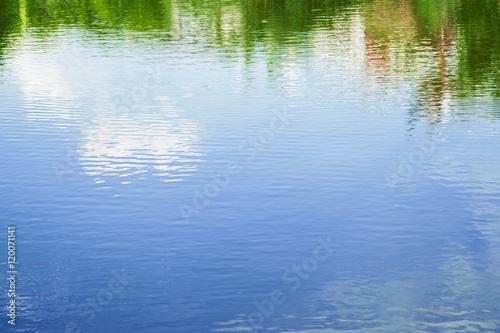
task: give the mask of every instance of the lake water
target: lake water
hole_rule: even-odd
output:
[[[2,249],[0,295],[2,332],[280,332],[315,333],[350,332],[500,332],[500,41],[500,8],[497,0],[341,0],[214,0],[201,1],[159,0],[16,0],[0,2],[0,217]],[[8,324],[7,226],[16,226],[17,276],[17,325]]]

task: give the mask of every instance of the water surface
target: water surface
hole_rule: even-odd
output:
[[[2,332],[284,332],[317,333],[346,332],[498,332],[500,328],[500,175],[498,171],[500,140],[500,17],[498,1],[359,0],[221,1],[134,0],[124,1],[18,0],[0,3],[0,219],[2,227],[17,226],[19,315],[15,329],[8,324],[6,315],[0,322]],[[7,304],[7,282],[0,284],[0,303]]]

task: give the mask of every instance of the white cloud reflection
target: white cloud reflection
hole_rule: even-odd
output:
[[[132,94],[145,80],[150,73],[149,63],[145,63],[140,54],[124,60],[118,48],[115,55],[101,52],[102,48],[89,48],[80,30],[55,32],[43,38],[31,31],[16,40],[16,49],[9,59],[13,83],[19,88],[25,100],[27,121],[46,124],[48,131],[68,132],[69,137],[60,141],[77,143],[77,147],[68,147],[66,156],[61,156],[60,161],[65,171],[77,172],[81,170],[99,183],[110,181],[125,183],[138,179],[154,176],[163,181],[178,181],[195,171],[202,155],[197,149],[202,131],[199,121],[186,117],[181,109],[174,107],[164,88],[150,91],[138,101],[134,101]],[[118,93],[130,97],[132,108],[118,107],[113,97]],[[58,37],[65,33],[65,38]]]
[[[146,121],[137,115],[133,115],[124,119],[110,117],[94,120],[94,125],[86,130],[83,139],[83,143],[78,153],[84,172],[94,177],[97,182],[102,182],[108,177],[118,177],[123,178],[123,183],[128,183],[128,177],[147,173],[154,176],[159,176],[162,181],[178,181],[196,170],[196,163],[200,161],[200,154],[194,148],[199,138],[196,134],[199,128],[194,122],[180,119],[167,120],[159,115],[150,115]]]

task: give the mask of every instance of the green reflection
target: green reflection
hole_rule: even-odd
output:
[[[147,31],[149,37],[161,42],[184,39],[218,48],[220,52],[230,58],[244,57],[247,62],[251,62],[256,53],[265,50],[270,69],[282,66],[284,56],[291,48],[296,51],[297,47],[329,42],[327,40],[313,40],[318,32],[333,32],[352,17],[359,16],[364,26],[365,52],[365,66],[380,71],[417,71],[419,93],[426,96],[419,102],[431,109],[442,103],[446,92],[452,90],[464,95],[488,94],[499,95],[500,47],[499,5],[497,0],[276,0],[193,0],[187,1],[151,0],[11,0],[0,2],[0,55],[7,44],[10,36],[18,30],[33,27],[42,27],[49,30],[64,27],[82,27],[102,34]]]
[[[30,26],[34,27],[38,26],[43,27],[55,27],[63,25],[79,25],[89,27],[103,27],[142,30],[147,30],[152,28],[159,29],[169,29],[170,10],[167,8],[170,2],[161,0],[150,0],[146,1],[134,0],[27,0],[26,16]]]
[[[19,21],[19,12],[20,4],[16,1],[0,1],[0,65],[2,64],[2,60],[4,56],[4,49],[9,45],[11,36],[15,33],[18,27]]]
[[[499,4],[497,0],[485,0],[483,1],[464,1],[457,12],[457,46],[459,51],[458,56],[458,73],[459,87],[464,90],[470,92],[481,91],[479,90],[490,89],[495,96],[499,96],[500,46],[500,29]]]

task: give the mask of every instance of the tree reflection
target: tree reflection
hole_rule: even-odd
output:
[[[17,12],[19,5],[15,1],[9,2],[5,1],[1,1],[0,4],[0,65],[2,65],[4,54],[4,50],[10,42],[11,35],[16,31],[16,26],[18,23],[18,12]]]
[[[313,39],[315,33],[327,31],[334,31],[340,27],[336,22],[345,21],[348,17],[360,16],[365,27],[365,65],[383,77],[385,71],[417,72],[418,108],[414,111],[440,122],[451,94],[472,96],[483,94],[499,95],[498,85],[500,78],[500,22],[498,1],[494,0],[322,0],[260,1],[256,0],[234,1],[215,0],[211,1],[193,0],[184,2],[169,0],[21,0],[0,3],[0,55],[15,27],[42,27],[48,30],[71,26],[83,27],[99,34],[118,34],[147,31],[150,38],[156,38],[156,42],[165,44],[173,40],[182,40],[186,43],[204,44],[220,48],[222,55],[229,58],[243,58],[247,62],[252,62],[255,55],[265,50],[271,72],[284,66],[283,58],[287,51],[301,45],[326,42]]]

